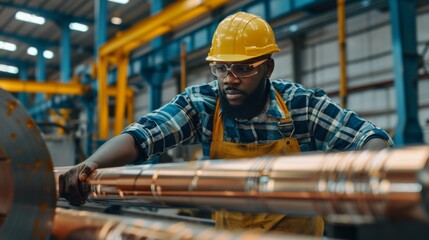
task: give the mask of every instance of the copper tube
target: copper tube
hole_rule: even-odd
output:
[[[235,232],[214,229],[214,228],[201,225],[191,224],[183,222],[177,222],[165,220],[155,220],[141,217],[137,218],[115,216],[106,214],[72,210],[66,210],[57,207],[52,231],[52,235],[56,240],[68,239],[106,239],[104,240],[115,239],[166,239],[184,239],[188,240],[195,239],[199,239],[203,240],[210,239],[251,239],[255,240],[262,239],[288,239],[313,239],[315,238],[282,234],[282,235],[259,233],[253,231]]]
[[[371,222],[386,218],[417,219],[427,221],[429,208],[426,194],[429,184],[429,169],[428,165],[429,153],[428,145],[403,149],[374,151],[363,151],[297,155],[234,160],[217,160],[177,164],[169,164],[147,165],[105,169],[100,169],[92,176],[90,183],[92,190],[90,197],[92,201],[120,204],[131,204],[142,205],[154,203],[182,207],[191,206],[203,209],[225,209],[234,211],[297,214],[315,214],[326,216],[328,220],[333,221],[356,223],[361,222]],[[56,169],[57,178],[66,169]]]

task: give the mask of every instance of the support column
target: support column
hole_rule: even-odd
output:
[[[71,50],[70,30],[68,26],[68,24],[62,24],[61,27],[62,27],[61,38],[61,66],[60,81],[63,82],[70,82],[71,72],[71,53],[70,48]]]
[[[27,66],[24,65],[20,67],[19,71],[19,75],[20,81],[27,81],[28,79],[28,71]],[[27,95],[29,93],[23,92],[19,92],[18,95],[19,100],[24,107],[27,108],[28,108],[28,100]]]
[[[293,59],[293,79],[295,83],[296,83],[302,84],[302,53],[304,37],[302,35],[292,38],[293,47],[292,51],[293,51],[292,61]]]
[[[149,111],[152,111],[160,107],[161,107],[162,101],[162,81],[155,81],[149,85]],[[162,74],[158,72],[159,73],[154,74],[154,78],[161,78],[161,76]]]
[[[107,14],[108,16],[107,0],[96,0],[94,1],[95,7],[94,6],[95,12],[95,25],[96,29],[95,34],[95,49],[94,54],[95,54],[94,58],[97,59],[99,54],[99,47],[100,47],[106,42],[107,24]]]
[[[156,14],[162,10],[164,6],[164,0],[151,0],[151,15],[155,15]],[[162,45],[162,37],[157,37],[151,41],[151,45],[154,50]]]
[[[45,48],[41,46],[37,46],[37,54],[36,73],[36,81],[39,82],[44,82],[46,79],[46,66],[45,59],[43,55],[45,50]],[[37,95],[36,93],[35,103],[36,105],[42,103],[44,99],[44,94],[42,93],[38,93]],[[40,113],[35,116],[35,120],[38,121],[42,120],[42,113]]]
[[[149,86],[149,111],[152,111],[162,106],[162,86],[164,81],[172,77],[172,71],[173,73],[172,67],[168,65],[161,66],[147,69],[141,71],[142,78],[148,82]]]
[[[392,39],[392,45],[394,60],[394,64],[395,84],[397,103],[396,107],[397,111],[398,121],[394,138],[396,146],[401,147],[405,145],[423,143],[423,137],[422,130],[418,121],[418,99],[417,95],[418,73],[418,59],[416,37],[416,1],[412,0],[389,0],[391,17]]]

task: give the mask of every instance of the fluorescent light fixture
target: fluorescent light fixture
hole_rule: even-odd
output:
[[[27,50],[27,54],[30,55],[35,56],[39,53],[38,52],[37,48],[33,47],[29,47]],[[54,57],[54,53],[53,52],[49,50],[46,50],[43,52],[43,56],[48,59],[52,59]]]
[[[20,71],[19,70],[17,67],[3,64],[0,64],[0,71],[9,73],[16,74]]]
[[[130,1],[128,0],[108,0],[111,2],[122,4],[126,4]]]
[[[69,24],[69,28],[72,30],[83,32],[89,31],[87,30],[89,29],[87,25],[75,22],[73,22]]]
[[[38,52],[38,50],[34,47],[29,47],[27,50],[27,54],[29,55],[36,56]]]
[[[18,11],[17,13],[16,11],[15,18],[18,20],[24,21],[37,24],[42,25],[45,23],[45,18],[43,17],[28,13],[20,11]]]
[[[45,50],[43,53],[43,56],[48,59],[52,59],[54,57],[54,53],[53,52],[49,50]]]
[[[6,50],[9,51],[16,51],[17,48],[15,44],[8,42],[0,41],[0,49]]]
[[[294,24],[295,25],[291,25],[289,28],[290,31],[292,32],[296,32],[298,30],[298,26]]]
[[[112,24],[119,25],[122,23],[122,19],[118,17],[112,17],[111,20]]]
[[[36,56],[37,54],[37,48],[33,47],[29,47],[28,49],[27,47],[27,54],[32,56]]]

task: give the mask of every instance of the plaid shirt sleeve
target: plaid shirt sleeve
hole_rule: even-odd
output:
[[[215,99],[215,93],[210,84],[205,84],[187,88],[184,92],[178,95],[167,104],[160,108],[141,117],[135,122],[124,129],[122,133],[127,133],[133,136],[136,142],[139,146],[139,162],[147,160],[150,157],[158,155],[169,149],[179,145],[196,144],[201,142],[201,137],[203,130],[201,123],[201,111],[214,109]]]
[[[385,140],[390,147],[393,147],[393,141],[387,133],[370,122],[360,117],[353,111],[341,108],[340,106],[327,96],[326,92],[320,89],[306,89],[299,84],[294,83],[284,80],[273,80],[273,85],[281,94],[291,114],[295,128],[294,135],[300,143],[302,151],[331,151],[354,150],[361,149],[366,142],[373,138],[380,138]]]
[[[145,160],[152,156],[161,154],[166,150],[175,146],[183,144],[189,144],[198,143],[201,134],[199,131],[199,121],[197,112],[190,103],[188,96],[184,92],[174,98],[171,102],[156,110],[141,117],[135,122],[124,129],[123,133],[127,133],[132,135],[140,147],[140,159]]]
[[[380,138],[385,140],[389,146],[393,147],[393,142],[389,135],[383,130],[377,127],[370,122],[361,118],[353,111],[341,108],[338,104],[328,97],[324,90],[318,89],[314,89],[312,90],[305,90],[307,93],[307,111],[308,131],[314,138],[317,150],[327,151],[338,150],[356,150],[361,149],[366,142],[373,138]]]

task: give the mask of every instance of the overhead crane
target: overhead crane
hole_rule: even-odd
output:
[[[109,116],[107,86],[107,74],[110,69],[115,66],[117,67],[116,100],[115,106],[114,129],[115,136],[120,133],[124,126],[124,118],[126,99],[127,77],[127,69],[129,61],[129,55],[132,51],[153,39],[172,30],[177,27],[186,23],[229,2],[229,0],[191,0],[187,1],[176,1],[157,14],[149,17],[139,22],[129,29],[123,32],[118,33],[117,36],[105,43],[100,49],[97,61],[98,91],[99,140],[107,140],[109,136],[108,118]]]

